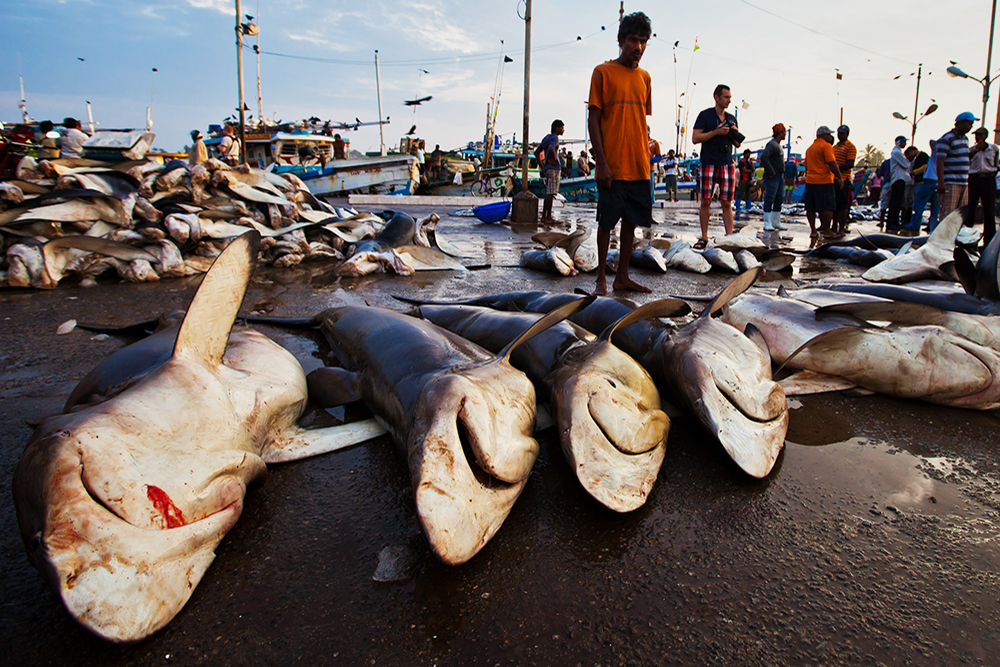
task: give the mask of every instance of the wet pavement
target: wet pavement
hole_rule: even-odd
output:
[[[645,507],[624,516],[603,509],[578,486],[551,430],[538,435],[543,450],[524,492],[495,538],[466,565],[448,568],[433,559],[416,520],[406,463],[386,437],[335,454],[272,467],[265,481],[249,490],[242,518],[217,549],[217,557],[184,610],[158,635],[124,648],[98,640],[73,621],[25,557],[10,496],[0,504],[0,574],[2,585],[0,663],[14,665],[268,665],[305,664],[384,665],[687,665],[996,664],[1000,640],[1000,525],[1000,414],[947,408],[883,397],[834,394],[793,398],[786,448],[768,479],[756,480],[742,473],[692,417],[674,418],[662,471]],[[130,341],[77,330],[58,337],[55,329],[66,320],[123,325],[186,306],[199,280],[0,292],[0,484],[7,489],[33,422],[58,411],[77,380],[105,357]],[[481,224],[473,218],[443,217],[439,232],[471,254],[464,262],[493,266],[462,275],[443,273],[337,279],[330,265],[308,264],[287,270],[259,269],[243,311],[299,318],[348,301],[399,307],[392,294],[444,300],[521,289],[593,289],[593,275],[562,278],[512,268],[537,229]],[[714,294],[730,279],[725,274],[649,273],[636,269],[633,276],[656,289],[652,296]],[[322,364],[329,352],[319,335],[261,327],[309,370]],[[764,276],[769,288],[834,275],[859,275],[863,269],[829,260],[798,259],[792,274]],[[410,577],[399,583],[373,582],[381,551],[392,545],[414,558]],[[657,227],[692,242],[699,236],[694,208],[656,209]],[[557,208],[561,230],[593,222],[593,206]],[[304,423],[327,426],[345,417],[344,411],[309,411]],[[810,242],[803,220],[777,242],[801,248]]]

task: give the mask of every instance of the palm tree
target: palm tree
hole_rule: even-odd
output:
[[[886,158],[882,150],[871,144],[867,144],[859,156],[858,165],[860,167],[867,167],[878,168]]]

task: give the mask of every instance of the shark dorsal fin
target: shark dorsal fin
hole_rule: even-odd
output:
[[[759,266],[746,271],[736,278],[720,292],[718,296],[713,300],[709,307],[702,312],[701,317],[710,317],[720,310],[734,298],[743,293],[753,285],[763,271],[763,267]]]
[[[678,299],[660,299],[646,304],[634,310],[607,327],[599,336],[601,341],[609,341],[615,331],[640,321],[664,317],[675,317],[685,315],[691,312],[690,308],[685,302]]]
[[[237,238],[218,256],[205,276],[192,301],[178,333],[173,355],[193,356],[216,364],[220,364],[229,339],[229,334],[243,300],[256,261],[261,235],[254,230]]]
[[[597,298],[593,296],[587,296],[568,303],[552,311],[540,319],[519,336],[508,344],[497,356],[498,359],[509,360],[510,355],[516,347],[590,305]]]

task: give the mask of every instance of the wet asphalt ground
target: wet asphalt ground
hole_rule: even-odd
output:
[[[742,473],[692,417],[673,419],[665,462],[646,506],[625,516],[601,508],[577,485],[551,430],[538,435],[543,450],[522,496],[496,537],[469,563],[454,568],[435,562],[417,524],[406,464],[387,437],[330,455],[272,467],[265,481],[249,489],[242,518],[217,549],[217,557],[186,607],[163,631],[136,645],[121,647],[98,640],[73,621],[24,555],[10,495],[0,503],[0,663],[10,665],[921,665],[1000,664],[1000,523],[1000,414],[947,408],[877,396],[835,394],[790,398],[791,417],[785,450],[768,479],[755,480]],[[0,291],[0,483],[7,490],[33,422],[59,411],[75,383],[101,360],[130,341],[82,331],[55,335],[63,321],[126,325],[187,305],[197,286],[198,278],[147,284],[109,284],[44,291]],[[444,300],[527,288],[560,291],[594,287],[592,274],[563,279],[512,267],[537,229],[481,224],[473,218],[444,217],[438,230],[470,254],[464,262],[494,267],[465,274],[423,273],[407,278],[391,275],[337,280],[330,265],[308,264],[286,270],[258,269],[243,311],[299,318],[348,301],[400,308],[392,294]],[[714,294],[730,279],[724,274],[651,273],[635,270],[632,275],[656,290],[641,302],[673,294]],[[323,364],[330,352],[316,333],[260,327],[311,369]],[[765,287],[802,283],[826,275],[859,275],[861,268],[809,258],[797,260],[792,274],[765,275]],[[410,578],[398,583],[373,582],[380,551],[401,544],[415,558]],[[692,242],[699,236],[694,208],[656,209],[657,228]],[[558,230],[593,224],[593,206],[572,205],[557,210]],[[310,410],[303,419],[308,425],[331,425],[360,414]],[[803,220],[775,242],[803,249],[810,240]]]

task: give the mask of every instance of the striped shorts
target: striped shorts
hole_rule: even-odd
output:
[[[700,194],[703,200],[711,200],[715,184],[720,186],[720,201],[732,201],[734,197],[735,183],[735,168],[734,164],[720,165],[708,165],[702,164],[701,169]]]
[[[546,187],[546,196],[553,196],[559,193],[561,175],[559,169],[553,168],[544,171],[544,179]]]

